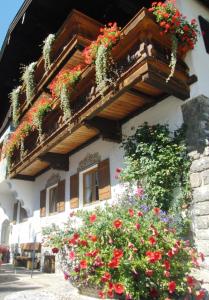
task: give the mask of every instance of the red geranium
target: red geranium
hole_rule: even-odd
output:
[[[117,294],[123,294],[125,290],[123,285],[119,283],[115,283],[117,284],[114,284],[114,289]]]
[[[114,255],[114,258],[120,259],[119,258],[123,257],[123,250],[119,249],[114,249],[114,253],[113,251]]]
[[[85,260],[81,260],[79,265],[80,265],[81,270],[82,269],[86,269],[87,267],[87,261]]]
[[[52,249],[52,253],[57,254],[59,251],[60,250],[56,247],[55,247],[53,248]]]
[[[155,237],[153,236],[152,235],[149,239],[149,242],[152,246],[156,244],[156,242],[157,242]]]
[[[75,252],[74,251],[70,251],[69,254],[69,258],[72,260],[76,259],[75,258]]]
[[[145,272],[146,276],[151,277],[153,276],[154,271],[149,269],[150,270],[146,270]]]
[[[94,214],[90,216],[89,219],[90,223],[94,223],[95,222],[97,218],[96,214]]]
[[[105,272],[102,277],[101,280],[103,282],[107,282],[111,280],[111,274],[109,272]]]
[[[149,263],[154,263],[162,259],[162,255],[160,251],[156,251],[152,252],[150,251],[148,251],[147,250],[146,255],[148,259]]]
[[[176,282],[174,281],[172,281],[168,283],[168,289],[169,293],[172,293],[170,294],[174,293],[174,292],[176,288]]]
[[[108,264],[109,267],[113,269],[118,268],[119,264],[119,259],[115,258],[112,258],[112,259]]]
[[[123,222],[119,219],[116,219],[113,223],[114,227],[118,229],[122,227]]]
[[[134,210],[133,209],[129,209],[129,213],[130,217],[133,217],[134,215]]]

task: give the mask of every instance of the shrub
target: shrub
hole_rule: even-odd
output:
[[[196,295],[196,299],[203,299],[204,291],[200,290],[196,292],[197,282],[193,277],[189,275],[192,267],[199,267],[200,256],[197,251],[189,246],[189,242],[180,240],[171,224],[168,215],[157,207],[151,210],[147,207],[137,205],[132,207],[126,208],[122,205],[117,204],[98,209],[92,212],[83,211],[77,213],[76,220],[82,220],[80,227],[72,231],[71,223],[66,224],[65,229],[53,235],[50,233],[48,241],[55,253],[59,252],[59,254],[62,259],[65,279],[69,279],[78,286],[87,287],[93,287],[98,289],[100,298],[106,297],[111,298],[118,296],[128,299],[176,299],[181,296],[185,296],[190,291],[192,295]]]

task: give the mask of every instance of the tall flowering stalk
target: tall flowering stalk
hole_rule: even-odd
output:
[[[96,41],[93,41],[89,46],[84,49],[83,54],[86,64],[90,64],[94,63],[96,71],[96,84],[101,91],[110,80],[110,73],[111,67],[113,63],[111,55],[111,52],[114,46],[116,46],[120,39],[121,33],[116,23],[110,23],[105,27],[100,29],[100,33],[101,32]]]
[[[160,25],[163,34],[167,34],[167,33],[171,35],[172,43],[172,50],[170,64],[171,71],[169,76],[166,81],[168,82],[173,76],[174,74],[177,61],[177,54],[178,50],[181,54],[186,54],[189,50],[193,49],[197,41],[198,33],[198,28],[196,20],[194,18],[190,23],[186,17],[182,15],[175,5],[175,0],[169,0],[164,3],[160,2],[153,2],[152,7],[148,10],[153,13],[157,21]]]
[[[80,80],[83,67],[79,65],[71,69],[66,69],[60,72],[53,81],[50,86],[50,90],[53,98],[59,98],[61,103],[60,104],[61,108],[63,112],[64,118],[65,121],[71,117],[70,100],[72,94]]]
[[[43,139],[43,119],[46,115],[46,114],[52,110],[52,99],[44,97],[40,99],[35,103],[34,107],[31,108],[30,113],[32,117],[32,122],[33,126],[37,129],[39,133],[39,138],[41,142]]]

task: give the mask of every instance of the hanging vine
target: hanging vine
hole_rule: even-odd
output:
[[[52,63],[52,52],[53,46],[55,39],[55,34],[49,34],[47,38],[44,40],[43,45],[42,54],[43,52],[44,62],[45,69],[46,73],[50,68]]]
[[[33,126],[38,130],[39,136],[40,141],[42,142],[44,137],[43,132],[43,120],[47,113],[52,110],[52,106],[51,99],[47,98],[41,98],[35,105],[32,109],[31,111]]]
[[[9,95],[11,101],[12,111],[12,116],[13,124],[16,128],[18,124],[19,114],[20,113],[19,110],[20,105],[19,103],[19,99],[21,90],[21,86],[16,87],[18,88],[13,89],[13,90]]]
[[[82,67],[83,66],[79,65],[71,69],[66,69],[60,72],[50,85],[50,89],[53,98],[59,98],[60,100],[60,106],[63,112],[64,121],[65,121],[71,117],[72,113],[70,107],[70,99],[72,94],[80,80],[82,71]]]
[[[24,67],[23,68],[22,80],[24,85],[25,85],[26,93],[26,101],[29,106],[31,103],[31,101],[35,93],[36,84],[35,81],[35,70],[37,62],[34,62],[29,65]]]
[[[90,64],[94,63],[96,71],[96,83],[99,90],[101,91],[104,89],[108,82],[111,82],[111,75],[112,71],[113,61],[111,54],[113,47],[120,41],[121,33],[116,23],[109,23],[108,26],[100,29],[101,33],[97,39],[97,40],[92,42],[89,46],[85,48],[83,54],[86,64]]]

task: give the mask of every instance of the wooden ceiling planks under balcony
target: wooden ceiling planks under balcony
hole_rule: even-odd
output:
[[[91,128],[92,129],[85,127],[87,126],[80,126],[78,129],[71,134],[69,134],[66,138],[59,142],[56,146],[51,149],[50,148],[50,152],[55,153],[64,154],[68,153],[86,142],[99,134],[98,130]]]
[[[29,176],[35,176],[41,171],[47,168],[49,165],[48,163],[38,160],[34,160],[36,161],[31,162],[24,170],[19,173],[20,175]]]

